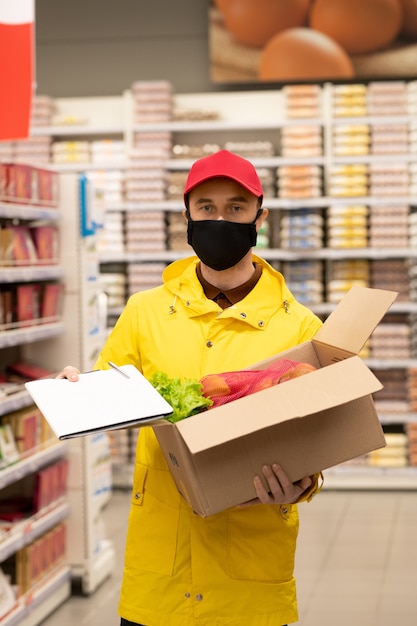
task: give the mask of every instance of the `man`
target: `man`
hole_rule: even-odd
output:
[[[294,299],[281,274],[252,252],[257,233],[269,213],[262,207],[263,191],[256,171],[250,161],[223,150],[195,162],[189,173],[184,192],[188,240],[197,255],[173,263],[164,270],[162,286],[135,294],[131,297],[101,352],[96,367],[105,368],[110,360],[120,365],[133,363],[148,379],[158,370],[171,377],[199,379],[206,374],[240,369],[312,338],[322,324],[317,317]],[[292,485],[278,464],[263,468],[268,490],[257,476],[253,478],[257,500],[205,518],[196,515],[178,493],[152,428],[143,426],[139,435],[126,545],[124,573],[119,608],[123,626],[278,626],[297,621],[296,593],[293,575],[298,519],[296,503],[311,498],[318,490],[319,475],[307,477]],[[76,381],[78,370],[67,366],[60,375]]]

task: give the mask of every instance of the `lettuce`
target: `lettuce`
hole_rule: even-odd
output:
[[[203,396],[201,383],[196,380],[187,379],[171,378],[164,372],[156,372],[150,379],[151,384],[155,387],[160,394],[173,408],[173,413],[165,419],[171,422],[176,422],[200,412],[206,409],[213,404],[212,400]]]

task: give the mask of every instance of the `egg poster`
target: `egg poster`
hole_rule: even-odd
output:
[[[417,77],[417,0],[211,0],[209,7],[209,44],[211,81],[218,83],[249,83],[260,82],[281,83],[315,81],[348,81],[372,79]]]

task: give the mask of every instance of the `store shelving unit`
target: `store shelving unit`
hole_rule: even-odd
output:
[[[111,135],[123,138],[127,146],[131,146],[134,133],[170,132],[175,143],[218,143],[222,146],[225,141],[243,141],[268,140],[274,144],[276,154],[280,154],[280,134],[283,128],[291,126],[312,125],[321,127],[324,148],[322,156],[288,158],[280,156],[251,159],[255,166],[275,169],[283,165],[320,165],[323,169],[325,183],[331,167],[335,165],[358,163],[368,164],[401,163],[411,164],[417,162],[417,154],[411,153],[387,155],[335,156],[332,147],[332,132],[335,127],[342,124],[405,124],[411,127],[415,117],[410,115],[334,117],[331,106],[333,86],[325,83],[322,88],[322,113],[318,118],[286,119],[281,89],[250,92],[219,92],[196,94],[179,94],[174,96],[175,108],[185,110],[190,109],[217,110],[221,119],[212,121],[180,121],[135,125],[133,121],[133,98],[130,91],[100,107],[96,106],[101,99],[65,99],[57,101],[58,108],[65,114],[75,113],[91,120],[89,126],[73,128],[48,128],[53,137],[75,136],[92,137]],[[297,250],[299,249],[260,249],[260,254],[275,264],[305,260],[320,260],[328,264],[338,260],[363,259],[374,261],[385,259],[417,259],[415,249],[393,248],[332,249],[328,248]],[[326,485],[347,488],[392,488],[417,489],[416,468],[353,468],[349,466],[327,472]],[[413,197],[340,197],[324,196],[318,198],[288,199],[274,197],[265,199],[264,203],[273,213],[284,214],[302,207],[324,211],[329,205],[362,204],[367,206],[398,203],[417,206],[417,199]],[[158,253],[103,253],[100,258],[102,264],[124,264],[157,261],[167,263],[187,255],[187,251],[167,251]],[[110,211],[134,212],[149,211],[181,211],[183,203],[169,200],[165,202],[145,203],[124,203],[113,206]],[[413,360],[390,360],[375,361],[370,364],[375,371],[390,367],[406,370],[416,365]],[[382,423],[406,424],[417,419],[414,413],[380,415]],[[391,309],[391,314],[408,315],[416,313],[417,302],[398,302]],[[171,158],[166,163],[166,171],[187,171],[193,160]],[[324,302],[310,307],[324,318],[333,308],[332,303]],[[76,171],[84,171],[97,165],[85,164],[72,164],[64,167]],[[120,163],[104,167],[123,169]],[[100,108],[100,120],[94,115]]]
[[[82,371],[88,371],[93,367],[105,334],[105,300],[103,304],[98,278],[99,266],[93,225],[94,207],[82,205],[82,186],[84,182],[77,173],[63,173],[60,177],[60,188],[63,237],[61,243],[61,259],[65,274],[66,289],[62,322],[66,332],[39,354],[38,363],[52,365],[58,372],[67,364],[75,365]],[[70,509],[68,528],[68,543],[71,547],[68,557],[72,578],[80,583],[83,593],[91,594],[113,571],[115,557],[112,542],[106,538],[102,512],[111,494],[111,462],[108,441],[105,434],[74,439],[68,442],[69,471],[68,494]]]
[[[1,618],[0,622],[6,626],[17,624],[27,626],[35,626],[57,607],[68,598],[71,592],[71,574],[69,565],[65,562],[56,567],[32,588],[17,599],[12,611]],[[69,504],[66,497],[61,497],[30,517],[14,524],[12,529],[0,538],[0,564],[39,538],[62,522],[68,520]],[[31,345],[37,350],[41,341],[47,346],[65,331],[61,320],[56,320],[48,323],[14,328],[4,327],[0,330],[0,348],[4,365],[18,356],[25,357]],[[50,441],[38,449],[34,450],[27,456],[23,456],[17,461],[0,469],[0,491],[8,487],[67,456],[68,449],[66,444],[56,441]],[[60,281],[63,277],[63,268],[59,264],[44,266],[4,266],[0,268],[0,284],[5,285],[13,283],[28,283],[32,281]],[[60,210],[38,206],[8,203],[0,203],[0,218],[26,220],[30,223],[41,220],[59,224]],[[0,399],[0,417],[33,404],[32,400],[26,391],[22,390]]]

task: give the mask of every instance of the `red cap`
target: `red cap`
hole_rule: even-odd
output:
[[[187,206],[187,197],[191,190],[200,184],[210,179],[220,177],[230,178],[235,181],[247,190],[259,198],[263,199],[263,191],[261,183],[257,173],[251,162],[237,155],[226,150],[222,150],[210,155],[202,158],[196,161],[192,166],[188,175],[184,190],[184,201]]]

